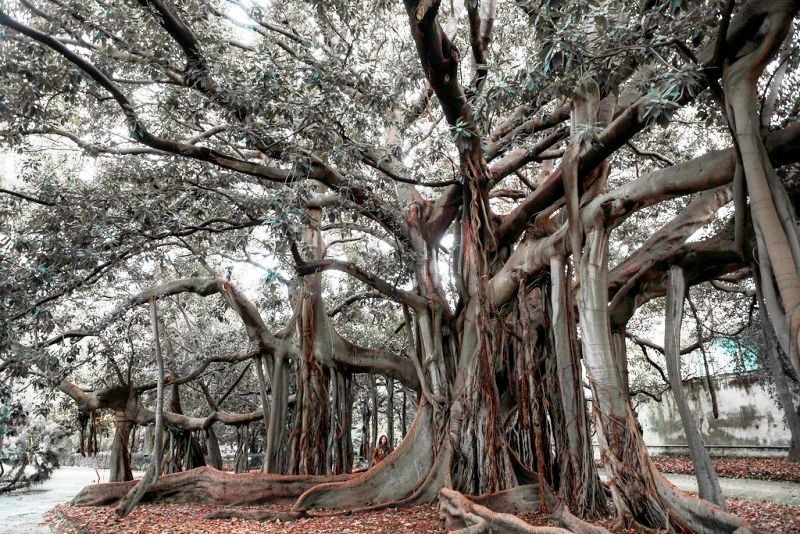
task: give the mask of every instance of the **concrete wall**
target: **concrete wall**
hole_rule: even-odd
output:
[[[701,379],[693,379],[685,382],[684,386],[690,406],[705,443],[712,455],[779,456],[787,454],[790,437],[779,405],[766,388],[757,382],[754,373],[740,373],[715,376],[715,382],[720,417],[714,420],[710,398],[705,381]],[[669,391],[664,394],[661,403],[650,400],[640,406],[637,410],[645,441],[652,454],[685,452],[685,438],[673,394]]]

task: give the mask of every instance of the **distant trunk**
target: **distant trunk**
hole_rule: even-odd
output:
[[[401,418],[401,436],[404,438],[407,432],[407,397],[406,388],[403,384],[402,389],[402,395]]]
[[[395,445],[394,426],[394,379],[386,377],[387,391],[386,418],[387,416],[387,437],[390,450],[393,450]]]
[[[369,375],[370,383],[371,415],[371,436],[370,453],[377,445],[379,439],[378,432],[378,426],[379,400],[375,375],[371,374]]]
[[[369,463],[371,449],[370,424],[371,414],[368,401],[366,399],[362,399],[361,410],[361,435],[360,456]]]
[[[220,450],[217,436],[212,425],[205,430],[206,445],[208,452],[208,465],[216,469],[223,469],[223,462]]]
[[[249,425],[241,425],[236,428],[237,434],[237,448],[234,457],[234,472],[238,474],[241,473],[245,473],[249,471],[249,457],[250,453],[249,444]]]
[[[800,463],[800,409],[795,406],[781,360],[780,349],[776,341],[774,333],[762,317],[761,325],[764,345],[766,349],[769,369],[775,385],[777,396],[783,412],[785,421],[790,433],[790,444],[788,459],[793,462]],[[762,295],[760,291],[758,293],[760,309],[765,309]]]
[[[337,370],[332,373],[333,407],[330,441],[331,473],[336,475],[352,471],[352,458],[353,454],[351,433],[352,421],[352,379],[349,373],[344,373]]]
[[[131,465],[130,437],[134,424],[123,412],[115,412],[115,430],[114,439],[111,448],[109,482],[120,482],[133,480]]]

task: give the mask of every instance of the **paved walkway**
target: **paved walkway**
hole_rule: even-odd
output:
[[[39,525],[45,513],[57,505],[69,501],[85,486],[96,481],[97,475],[93,468],[79,467],[64,467],[55,472],[52,478],[42,485],[28,491],[8,495],[0,496],[0,534],[15,533],[48,533],[47,529]],[[720,478],[720,481],[724,495],[743,499],[800,505],[800,483],[775,482],[747,479]],[[668,474],[667,478],[683,490],[697,492],[695,476]],[[102,481],[108,481],[109,470],[98,470]]]
[[[758,480],[753,479],[719,478],[723,494],[728,497],[757,501],[767,501],[784,504],[800,505],[800,483]],[[685,491],[697,492],[697,483],[694,475],[666,474],[665,476],[674,484]]]
[[[59,504],[68,502],[86,485],[96,482],[98,473],[102,482],[107,482],[109,478],[109,470],[98,469],[96,473],[92,467],[62,467],[56,471],[50,479],[41,485],[35,486],[28,490],[0,496],[0,533],[48,533],[48,529],[39,525],[43,518],[44,514]]]

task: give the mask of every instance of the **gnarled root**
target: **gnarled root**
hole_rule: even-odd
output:
[[[609,531],[603,527],[592,524],[572,514],[566,506],[560,505],[552,515],[560,525],[572,532],[578,534],[609,534]]]
[[[443,488],[440,492],[440,510],[445,519],[445,525],[448,531],[456,532],[460,534],[498,532],[514,534],[565,534],[570,531],[557,527],[539,527],[530,525],[517,517],[507,513],[495,512],[484,506],[475,503],[460,493],[448,488]]]
[[[231,474],[206,466],[182,472],[161,476],[158,480],[143,496],[142,502],[152,501],[176,503],[195,502],[234,506],[263,504],[277,498],[289,498],[298,496],[312,487],[327,482],[342,482],[354,477],[350,474],[330,476],[308,475],[274,475],[259,473]],[[70,502],[74,506],[101,506],[115,503],[124,497],[137,481],[130,481],[88,485]]]
[[[659,496],[669,510],[688,526],[692,531],[700,533],[728,533],[735,532],[739,534],[752,533],[752,529],[746,521],[709,502],[687,493],[679,489],[667,480],[662,474],[652,467]]]
[[[305,510],[317,508],[348,508],[361,511],[387,505],[396,505],[409,504],[409,498],[414,497],[417,502],[433,499],[441,485],[436,474],[439,470],[434,468],[444,451],[440,451],[439,456],[434,453],[435,434],[431,406],[424,402],[419,408],[408,434],[398,447],[382,462],[356,478],[345,481],[318,485],[303,493],[293,506],[293,510]],[[435,487],[435,491],[426,491],[431,486]]]
[[[541,499],[538,484],[528,484],[497,492],[476,496],[470,496],[469,500],[475,504],[483,506],[495,512],[514,514],[526,511],[537,509],[541,503]]]

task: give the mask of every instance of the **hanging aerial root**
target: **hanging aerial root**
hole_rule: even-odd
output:
[[[315,475],[274,475],[259,473],[234,474],[220,471],[208,466],[163,476],[143,495],[142,502],[195,503],[208,503],[226,506],[242,506],[263,504],[275,499],[297,497],[310,488],[327,482],[343,482],[355,476],[350,474],[329,476]],[[138,481],[130,481],[88,485],[70,502],[74,506],[101,506],[113,504],[122,499]]]
[[[446,529],[457,534],[499,532],[513,534],[565,534],[571,531],[556,527],[540,527],[531,525],[511,514],[493,511],[486,507],[475,503],[462,494],[448,488],[443,488],[440,492],[440,512],[444,516]]]

